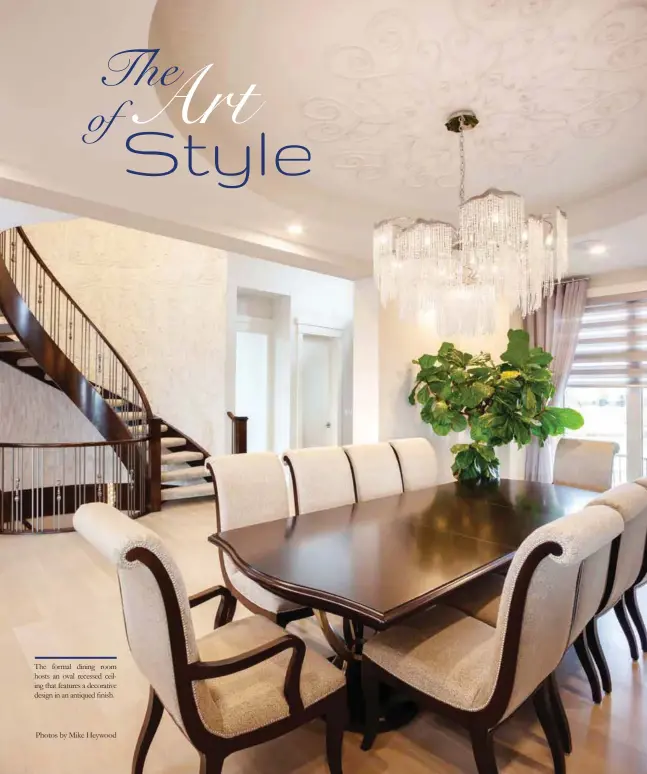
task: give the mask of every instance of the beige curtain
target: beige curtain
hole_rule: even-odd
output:
[[[524,320],[524,327],[529,333],[531,346],[540,346],[553,355],[554,359],[551,365],[553,372],[553,380],[556,389],[552,404],[558,406],[563,406],[565,389],[573,361],[587,295],[588,279],[581,279],[557,285],[552,296],[546,299],[539,310]],[[527,447],[525,469],[525,479],[533,481],[552,482],[552,472],[555,443],[549,440],[542,449],[534,438],[532,443]]]

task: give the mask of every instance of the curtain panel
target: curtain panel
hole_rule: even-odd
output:
[[[565,390],[574,357],[587,297],[588,279],[581,279],[563,283],[556,286],[553,295],[545,299],[540,309],[524,319],[524,329],[529,332],[531,346],[540,346],[553,355],[554,359],[551,365],[555,390],[552,405],[563,406]],[[536,438],[526,449],[525,478],[532,481],[551,482],[555,444],[550,438],[543,447],[539,446]]]

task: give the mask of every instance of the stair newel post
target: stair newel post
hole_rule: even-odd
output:
[[[147,512],[157,512],[161,510],[161,421],[159,417],[152,417],[149,421],[149,457],[148,480],[148,502]]]
[[[245,453],[247,452],[247,429],[248,417],[237,416],[228,410],[227,415],[232,422],[232,427],[231,450],[232,454]]]

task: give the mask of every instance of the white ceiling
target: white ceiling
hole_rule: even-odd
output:
[[[602,230],[613,246],[614,268],[647,264],[641,257],[640,220],[647,210],[647,2],[608,0],[277,0],[143,0],[137,1],[62,0],[45,4],[40,0],[0,0],[4,31],[0,68],[15,75],[0,82],[4,116],[0,126],[0,194],[56,209],[104,219],[345,276],[370,274],[372,221],[406,213],[454,219],[457,196],[457,139],[442,126],[447,114],[459,108],[474,108],[483,123],[467,138],[468,196],[490,186],[514,189],[526,197],[531,210],[545,212],[556,203],[567,209],[574,243]],[[143,128],[123,120],[98,146],[85,146],[79,138],[92,115],[114,109],[123,99],[134,98],[139,115],[153,116],[174,92],[167,87],[161,96],[147,86],[107,88],[100,83],[110,53],[149,41],[161,47],[163,59],[192,73],[213,61],[214,67],[198,92],[194,110],[204,109],[218,92],[243,91],[253,82],[267,103],[252,121],[235,127],[224,110],[217,109],[205,125],[185,126],[174,112]],[[205,144],[220,143],[233,166],[264,130],[272,147],[299,142],[312,149],[312,174],[291,179],[253,172],[247,188],[224,192],[212,177],[196,178],[180,172],[165,178],[139,178],[124,172],[132,159],[123,146],[128,133],[143,129],[193,136]],[[573,271],[591,273],[608,264],[573,251]],[[288,236],[285,227],[296,220],[305,225],[303,236]]]

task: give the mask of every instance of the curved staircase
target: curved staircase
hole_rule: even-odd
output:
[[[106,442],[70,444],[11,444],[0,442],[0,532],[53,531],[71,528],[62,511],[92,500],[111,501],[134,517],[159,510],[164,501],[213,496],[213,486],[204,462],[209,453],[176,428],[166,424],[153,413],[146,394],[128,365],[51,273],[21,227],[0,233],[0,361],[63,392],[95,427]]]

